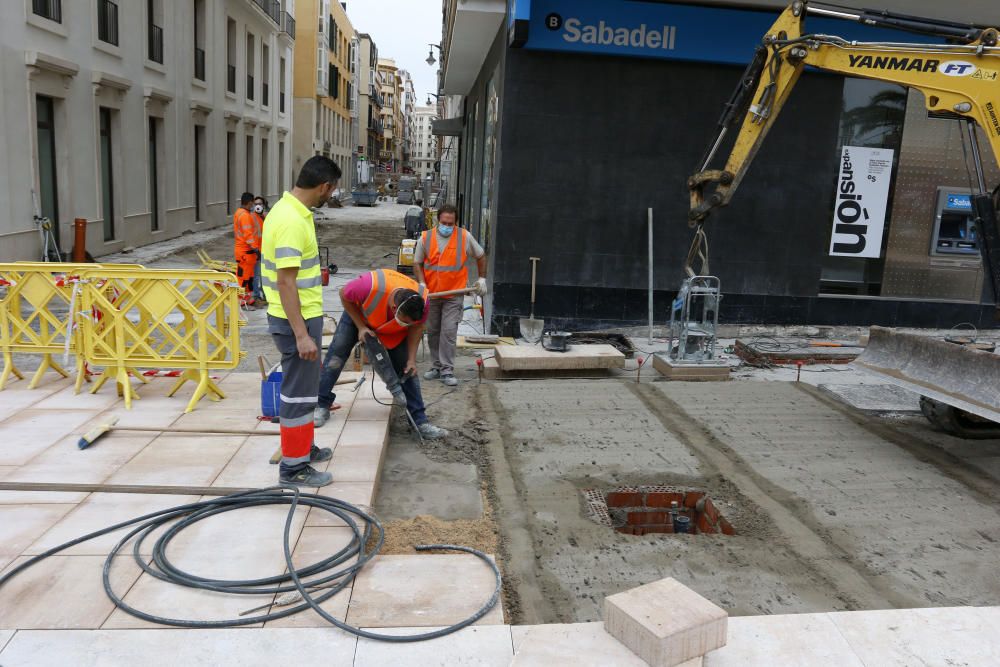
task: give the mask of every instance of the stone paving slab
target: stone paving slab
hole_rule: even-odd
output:
[[[513,657],[510,626],[501,625],[485,626],[476,625],[464,628],[445,637],[414,643],[390,643],[363,638],[359,639],[354,663],[355,667],[383,667],[387,665],[405,665],[409,667],[446,667],[465,666],[488,667],[508,667]],[[396,635],[417,634],[437,629],[432,627],[402,627],[398,628],[365,628],[379,633]]]

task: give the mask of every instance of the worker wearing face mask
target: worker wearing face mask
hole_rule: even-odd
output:
[[[468,272],[467,261],[470,256],[476,259],[479,276],[475,284],[478,293],[485,296],[486,290],[487,261],[483,249],[468,231],[457,226],[457,208],[446,204],[438,210],[438,223],[434,230],[423,231],[414,251],[414,275],[420,284],[425,284],[431,293],[463,289],[468,286]],[[458,328],[463,318],[464,308],[464,295],[457,295],[453,297],[432,299],[428,316],[428,342],[434,366],[423,375],[426,380],[440,379],[445,385],[454,386],[458,384],[453,371]]]
[[[376,270],[362,275],[348,282],[339,292],[345,313],[340,319],[322,366],[318,398],[314,416],[314,426],[320,427],[326,424],[335,405],[333,389],[355,345],[369,335],[376,337],[386,349],[401,383],[406,400],[406,407],[423,438],[436,439],[446,437],[448,432],[431,424],[426,414],[416,369],[416,356],[427,315],[427,289],[417,284],[412,278],[391,270]]]
[[[258,239],[258,247],[260,247],[260,241],[263,235],[263,225],[269,208],[267,200],[261,196],[254,197],[251,213],[256,224],[256,231]],[[267,304],[263,291],[261,280],[261,258],[258,253],[255,269],[253,284],[253,293],[256,307],[265,307]]]

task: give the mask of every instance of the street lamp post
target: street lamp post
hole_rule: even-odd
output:
[[[425,61],[429,66],[433,66],[436,62],[436,60],[433,53],[433,49],[436,48],[441,52],[441,47],[436,44],[428,44],[430,45],[428,56]]]

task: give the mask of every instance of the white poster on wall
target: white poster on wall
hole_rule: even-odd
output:
[[[894,153],[892,149],[843,146],[837,185],[837,193],[830,247],[829,256],[870,258],[879,258],[881,251]]]

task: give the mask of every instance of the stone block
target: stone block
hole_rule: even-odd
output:
[[[653,667],[674,667],[725,645],[727,630],[727,612],[671,577],[604,598],[603,620],[606,631],[632,650],[637,655]]]
[[[554,352],[546,350],[539,346],[497,346],[495,356],[500,368],[504,371],[597,369],[624,368],[625,356],[613,346],[604,344],[593,345],[571,345],[567,352]]]

